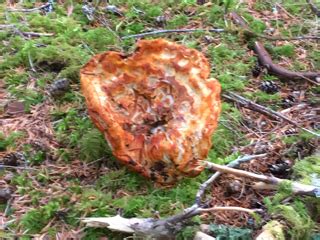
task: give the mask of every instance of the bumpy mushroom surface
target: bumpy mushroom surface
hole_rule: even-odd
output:
[[[117,159],[139,173],[161,184],[173,184],[183,176],[196,176],[204,169],[200,161],[205,159],[211,147],[211,136],[216,127],[221,108],[220,103],[220,85],[216,79],[208,79],[210,70],[209,63],[202,53],[162,39],[154,40],[140,40],[136,50],[131,56],[127,57],[120,53],[111,51],[96,55],[81,69],[81,80],[82,90],[86,100],[89,114],[95,124],[104,135]]]

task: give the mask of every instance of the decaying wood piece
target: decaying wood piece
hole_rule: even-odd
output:
[[[125,56],[120,53],[111,51],[96,55],[81,69],[81,78],[82,90],[86,100],[89,114],[95,124],[104,135],[117,159],[138,173],[161,184],[172,184],[184,176],[195,177],[205,168],[201,163],[206,158],[211,146],[211,136],[217,125],[220,109],[220,85],[217,80],[208,78],[210,73],[210,66],[203,54],[194,49],[189,49],[181,45],[161,39],[139,41],[136,52],[130,56]]]
[[[274,63],[273,62],[271,57],[263,45],[263,44],[258,41],[257,40],[254,44],[253,49],[254,51],[257,55],[260,65],[267,69],[268,73],[276,76],[283,79],[296,80],[306,80],[318,85],[319,85],[320,77],[320,72],[297,72],[291,71],[280,66]],[[247,24],[237,13],[233,12],[229,15],[233,21],[233,22],[241,27],[245,30],[251,32]]]

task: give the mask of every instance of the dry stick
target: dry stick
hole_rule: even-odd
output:
[[[166,30],[159,30],[153,31],[137,34],[130,35],[121,37],[121,39],[135,38],[139,38],[152,35],[155,35],[169,33],[180,33],[197,32],[213,32],[220,33],[226,31],[223,29],[170,29]]]
[[[129,35],[121,37],[121,39],[137,38],[141,38],[147,36],[162,34],[169,33],[180,33],[201,32],[213,32],[217,33],[228,32],[232,33],[234,31],[229,31],[222,29],[169,29],[165,30],[158,30],[137,34]],[[300,40],[304,40],[308,39],[315,40],[320,40],[320,36],[307,36],[287,37],[289,38],[281,37],[272,37],[264,35],[260,35],[253,32],[249,30],[245,22],[242,20],[246,27],[247,33],[251,35],[252,36],[259,38],[264,38],[272,41],[276,41],[281,40],[281,41]]]
[[[31,12],[38,11],[47,7],[51,5],[51,3],[47,3],[39,7],[28,9],[7,9],[8,12]]]
[[[53,33],[44,33],[30,32],[26,32],[18,31],[21,32],[23,35],[31,37],[33,36],[35,37],[48,36],[52,36],[55,34]]]
[[[113,217],[87,218],[82,219],[83,222],[87,223],[88,226],[101,227],[106,227],[112,230],[130,233],[135,233],[139,235],[148,236],[156,238],[171,239],[183,226],[186,220],[190,219],[192,217],[200,214],[205,212],[224,211],[237,211],[246,212],[252,214],[261,210],[241,208],[241,207],[230,206],[224,207],[217,206],[210,208],[190,208],[186,209],[183,213],[164,219],[142,218],[129,218],[131,219],[124,218],[118,215]]]
[[[274,64],[271,57],[267,51],[264,47],[260,42],[255,42],[253,49],[256,54],[258,55],[258,59],[260,64],[267,69],[270,74],[277,76],[280,78],[296,80],[300,80],[301,79],[309,81],[317,85],[319,85],[318,80],[320,80],[320,72],[296,72],[288,70],[276,64]],[[251,33],[251,32],[246,22],[237,13],[233,12],[229,14],[231,18],[235,23]],[[271,41],[273,37],[268,37],[264,37]],[[272,40],[286,40],[284,39],[278,39],[276,38]],[[298,40],[302,40],[300,39],[295,39]],[[320,37],[316,38],[320,39]],[[262,36],[257,36],[260,37]]]
[[[9,169],[22,170],[26,170],[39,171],[39,170],[34,168],[28,167],[13,166],[0,164],[0,171],[3,167],[5,169]]]
[[[314,3],[310,0],[306,0],[306,1],[309,5],[312,11],[316,16],[320,17],[320,11]]]
[[[236,169],[228,167],[229,166],[224,166],[210,162],[206,162],[206,168],[225,173],[233,174],[233,175],[241,177],[245,177],[270,184],[277,185],[279,185],[284,182],[287,181],[291,182],[293,192],[305,195],[313,196],[318,197],[320,196],[320,187],[312,186],[290,181],[285,179],[282,179],[271,176],[267,176],[263,175]]]
[[[255,182],[251,187],[256,190],[277,190],[278,186],[276,185],[270,184],[263,182]],[[292,188],[292,192],[297,195],[309,195],[309,194],[306,194],[305,189],[298,188],[294,186]],[[315,195],[316,197],[320,197],[319,187],[316,187],[318,188],[314,191],[314,195],[313,194],[310,194],[310,195],[314,196]]]
[[[198,210],[203,213],[207,212],[218,211],[233,211],[242,212],[246,212],[250,214],[255,214],[253,213],[264,211],[261,209],[249,209],[241,207],[237,207],[230,206],[226,207],[216,207],[201,209]]]
[[[232,92],[228,92],[227,94],[222,94],[222,96],[226,99],[237,103],[241,106],[260,113],[264,115],[268,116],[276,120],[284,120],[293,125],[309,133],[318,137],[320,137],[320,134],[317,133],[303,127],[302,127],[297,123],[280,113],[256,103],[243,97]]]
[[[52,36],[55,34],[53,33],[45,33],[29,32],[24,32],[18,29],[16,25],[12,24],[7,25],[1,24],[0,25],[0,30],[5,29],[11,29],[13,33],[23,36],[30,37],[35,37],[48,36]]]
[[[196,198],[195,203],[200,206],[202,197],[204,195],[205,191],[208,187],[210,185],[221,175],[221,172],[216,172],[206,181],[200,185],[200,187],[196,195]],[[268,154],[261,154],[257,155],[250,155],[242,156],[227,164],[228,167],[230,167],[234,168],[238,166],[242,163],[258,158],[264,157]]]

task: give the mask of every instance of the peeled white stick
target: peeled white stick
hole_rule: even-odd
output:
[[[260,181],[268,184],[275,185],[279,185],[284,182],[287,181],[291,182],[292,190],[293,192],[299,194],[303,195],[307,195],[316,197],[320,197],[320,187],[298,183],[299,182],[294,182],[289,180],[277,178],[272,176],[267,176],[246,171],[232,168],[210,162],[206,162],[206,166],[209,170],[210,169],[224,173],[227,173],[235,175],[241,177],[245,177]]]

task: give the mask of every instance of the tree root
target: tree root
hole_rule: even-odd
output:
[[[273,62],[271,57],[261,42],[256,41],[254,44],[253,49],[254,51],[257,55],[260,65],[267,69],[268,73],[272,75],[274,75],[282,79],[299,80],[306,80],[311,82],[317,85],[320,85],[319,80],[320,82],[320,72],[296,72],[288,70],[274,63]],[[230,16],[234,23],[242,28],[246,31],[249,31],[251,34],[249,27],[243,19],[237,13],[233,12],[230,15]],[[278,40],[283,40],[281,39],[275,39]],[[270,38],[266,38],[269,39],[270,41]]]

